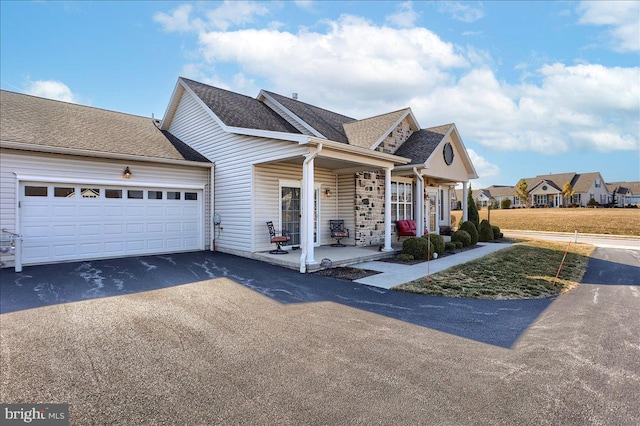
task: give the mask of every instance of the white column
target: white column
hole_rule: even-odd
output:
[[[316,263],[314,256],[314,196],[315,192],[314,185],[314,161],[312,158],[308,163],[307,177],[305,187],[305,194],[303,214],[305,218],[305,239],[304,243],[306,246],[306,264],[312,264]]]
[[[468,182],[463,182],[463,190],[462,188],[463,196],[462,202],[463,216],[463,222],[467,221],[468,219],[468,204],[467,200],[468,194]]]
[[[424,185],[422,179],[416,179],[416,195],[417,199],[416,206],[416,218],[417,236],[422,236],[424,233],[424,217],[423,219],[424,211]]]
[[[385,168],[385,178],[384,211],[385,241],[383,251],[392,251],[391,242],[391,174],[392,168]]]
[[[425,208],[425,212],[426,218],[425,216],[426,227],[429,231],[431,233],[432,231],[430,225],[430,218],[431,212],[430,214],[431,201],[431,197],[429,194],[429,197],[426,202]]]
[[[306,193],[307,189],[306,187],[308,179],[308,165],[303,161],[302,170],[301,199],[301,206],[300,229],[300,245],[301,249],[300,258],[300,273],[306,273],[306,252],[307,248],[305,243],[306,239],[306,220],[305,207]]]
[[[435,229],[435,233],[438,234],[440,233],[440,213],[442,206],[441,188],[440,184],[437,188],[436,205]]]

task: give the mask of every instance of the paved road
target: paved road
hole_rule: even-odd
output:
[[[582,243],[590,244],[597,247],[625,249],[640,250],[640,237],[604,235],[593,234],[577,234],[577,242]],[[553,241],[576,242],[576,237],[574,233],[549,232],[532,231],[504,230],[504,234],[509,237],[521,237],[541,239]]]
[[[638,280],[638,251],[597,249],[582,286],[548,304],[511,345],[494,344],[407,320],[392,312],[423,310],[473,329],[483,329],[498,315],[521,312],[521,306],[479,310],[473,301],[399,294],[307,275],[291,279],[280,268],[257,271],[254,263],[244,261],[240,276],[230,256],[193,257],[184,265],[178,255],[163,260],[175,268],[159,268],[160,260],[145,257],[146,269],[156,280],[186,279],[181,285],[168,285],[152,290],[16,310],[0,315],[0,402],[42,401],[70,402],[73,424],[452,424],[577,425],[596,424],[637,425],[640,417],[640,292]],[[129,283],[117,270],[109,271],[105,264],[93,263],[89,266],[74,265],[84,276],[81,281],[99,296]],[[272,275],[277,285],[262,287],[261,276]],[[223,278],[193,279],[203,270]],[[339,296],[333,298],[319,297],[321,286]],[[50,283],[49,277],[24,269],[39,281]],[[508,328],[489,328],[492,333],[508,333]],[[1,275],[4,296],[8,276]],[[447,315],[451,309],[459,316],[457,321]],[[66,280],[76,280],[74,273],[67,274]],[[25,277],[20,283],[31,292]],[[382,314],[370,307],[381,306]]]

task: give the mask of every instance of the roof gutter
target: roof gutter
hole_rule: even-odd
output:
[[[41,145],[8,141],[0,141],[0,148],[12,149],[24,151],[32,151],[46,153],[78,156],[119,160],[146,162],[206,168],[212,168],[215,164],[211,162],[203,162],[165,158],[155,158],[136,155],[101,152],[70,148],[45,146]]]
[[[408,164],[412,159],[395,155],[372,150],[371,149],[353,146],[345,143],[331,141],[313,137],[309,137],[309,140],[304,143],[309,144],[324,145],[325,148],[329,148],[336,151],[340,151],[348,153],[360,155],[381,160],[393,162],[395,164]]]

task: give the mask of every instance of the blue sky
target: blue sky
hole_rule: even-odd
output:
[[[286,95],[297,92],[300,100],[359,119],[410,106],[422,128],[455,122],[481,178],[471,184],[476,188],[494,184],[515,184],[519,178],[548,173],[600,171],[606,181],[640,180],[640,2],[613,2],[430,2],[298,1],[250,2],[2,2],[1,6],[0,86],[5,89],[140,115],[162,117],[179,75],[255,97],[262,88]]]

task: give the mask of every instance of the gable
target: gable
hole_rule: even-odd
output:
[[[427,161],[424,163],[426,175],[453,181],[465,181],[479,177],[478,176],[465,148],[458,136],[455,125],[451,125],[453,126],[447,134],[433,150]],[[452,162],[448,163],[449,158],[445,158],[445,150],[451,149],[453,153]]]

